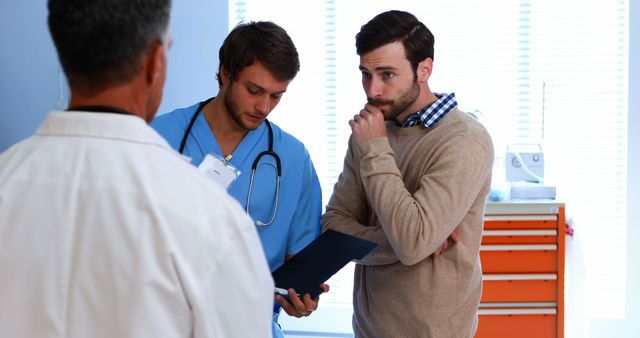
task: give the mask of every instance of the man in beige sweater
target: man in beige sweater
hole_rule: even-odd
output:
[[[379,246],[356,265],[354,284],[354,309],[353,326],[356,337],[473,337],[477,324],[477,309],[480,300],[482,279],[479,253],[486,196],[490,189],[493,149],[491,138],[484,127],[473,118],[458,109],[454,94],[436,94],[431,92],[428,81],[432,73],[434,37],[426,26],[408,12],[390,11],[378,15],[362,27],[356,38],[363,87],[368,101],[364,108],[349,121],[352,131],[342,173],[337,183],[323,219],[323,230],[332,229],[375,241]],[[449,243],[449,247],[440,253],[444,243]],[[452,233],[457,241],[447,242]]]

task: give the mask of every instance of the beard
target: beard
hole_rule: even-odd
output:
[[[395,120],[397,116],[404,112],[415,102],[419,95],[420,90],[418,82],[414,78],[414,80],[410,87],[405,90],[399,97],[397,100],[393,99],[391,100],[367,98],[367,102],[379,108],[383,106],[388,105],[389,107],[387,111],[383,110],[384,119],[388,121]]]
[[[232,92],[232,87],[235,83],[232,81],[227,89],[223,98],[223,103],[228,114],[238,126],[248,131],[257,129],[257,127],[247,125],[242,119],[234,99],[231,94]]]

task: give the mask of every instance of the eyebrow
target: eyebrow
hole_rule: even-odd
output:
[[[261,91],[265,92],[269,92],[266,89],[261,86],[256,84],[251,81],[247,80],[246,83],[248,85],[255,87]],[[286,92],[286,88],[285,90],[279,92],[269,93],[272,94],[282,94]]]
[[[392,66],[379,66],[374,69],[374,71],[378,72],[383,71],[392,71],[397,70],[397,68]],[[369,71],[367,68],[361,65],[360,64],[359,69],[362,71]]]

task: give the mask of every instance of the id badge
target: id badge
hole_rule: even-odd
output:
[[[240,174],[241,172],[231,164],[218,155],[214,154],[207,154],[202,162],[198,167],[200,171],[204,172],[206,176],[222,186],[224,189],[228,189],[233,184]]]

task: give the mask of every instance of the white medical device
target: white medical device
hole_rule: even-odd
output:
[[[511,183],[510,194],[509,198],[513,200],[520,199],[555,199],[556,195],[556,186],[544,185],[544,153],[540,144],[529,145],[523,144],[517,144],[508,146],[505,158],[505,166],[506,180]]]

